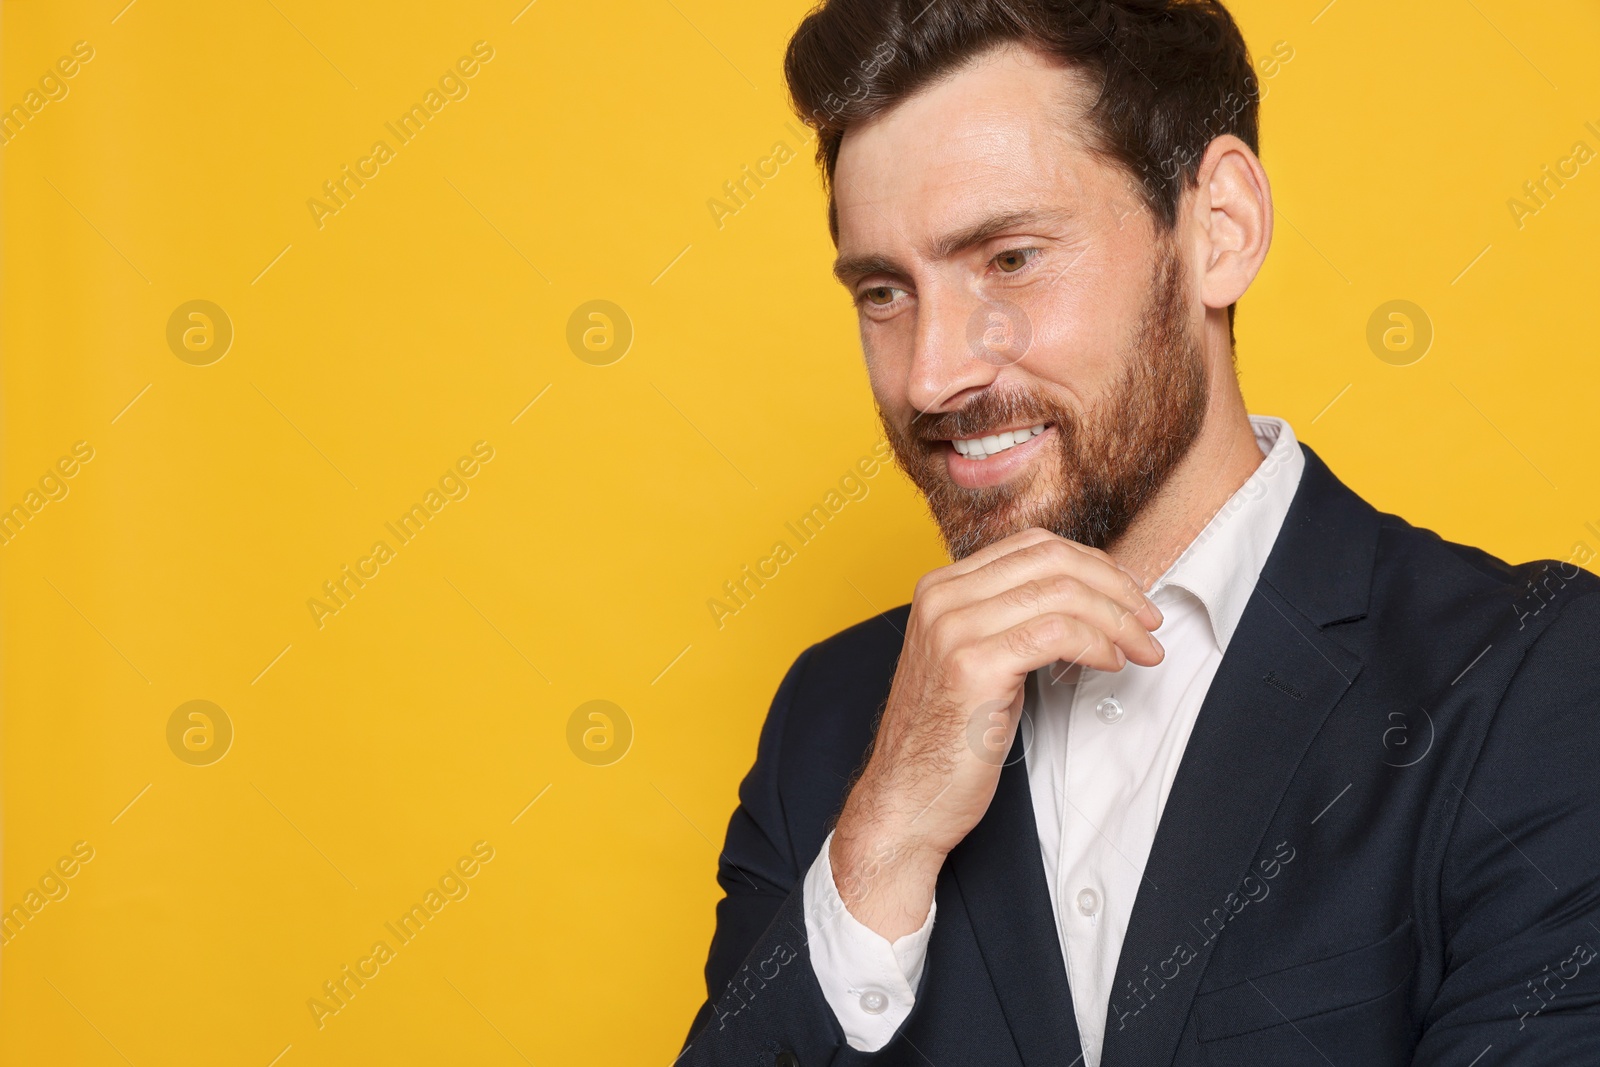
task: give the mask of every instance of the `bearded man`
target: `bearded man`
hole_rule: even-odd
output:
[[[954,561],[918,581],[911,602],[802,652],[778,688],[726,834],[707,993],[679,1063],[795,1065],[1428,1065],[1600,1063],[1600,801],[1593,786],[1600,761],[1600,581],[1568,561],[1513,566],[1377,511],[1339,481],[1282,419],[1249,415],[1233,365],[1233,310],[1260,270],[1274,231],[1271,189],[1258,155],[1258,89],[1242,35],[1216,0],[824,0],[791,39],[785,67],[797,112],[816,129],[840,280],[854,297],[871,388],[898,463],[924,494]]]

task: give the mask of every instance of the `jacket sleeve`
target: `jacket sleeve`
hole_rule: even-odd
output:
[[[739,787],[739,803],[730,820],[719,864],[718,880],[725,894],[716,909],[716,926],[705,970],[708,997],[696,1015],[677,1067],[723,1067],[731,1064],[770,1067],[853,1067],[872,1063],[873,1056],[851,1049],[815,977],[807,943],[803,890],[804,873],[812,857],[797,857],[788,833],[779,790],[779,772],[786,722],[813,649],[800,655],[781,683],[761,732],[755,762]]]
[[[1469,1064],[1493,1047],[1492,1063],[1514,1067],[1600,1063],[1600,663],[1600,598],[1591,579],[1569,590],[1574,596],[1533,644],[1505,692],[1471,775],[1455,785],[1459,806],[1446,844],[1439,909],[1445,938],[1445,975],[1427,1019],[1413,1063],[1419,1067]]]

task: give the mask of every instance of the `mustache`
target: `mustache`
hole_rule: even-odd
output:
[[[1073,412],[1037,394],[1010,392],[1002,393],[986,392],[981,394],[957,411],[918,415],[908,428],[915,439],[930,444],[951,440],[981,437],[1005,429],[1049,423],[1068,430],[1077,419]]]

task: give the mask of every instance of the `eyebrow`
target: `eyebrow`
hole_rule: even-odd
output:
[[[994,213],[960,229],[941,236],[931,243],[929,250],[932,257],[938,259],[948,258],[983,242],[1011,228],[1062,219],[1064,213],[1058,210],[1023,209]],[[876,274],[907,276],[909,272],[896,260],[883,254],[867,254],[837,257],[833,267],[833,275],[847,287],[861,278]]]

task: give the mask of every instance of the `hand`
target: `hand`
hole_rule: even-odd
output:
[[[993,797],[1020,718],[1027,674],[1059,660],[1113,672],[1130,662],[1153,667],[1165,653],[1151,633],[1163,620],[1132,575],[1103,552],[1031,527],[925,576],[916,585],[904,645],[869,761],[848,796],[835,829],[829,854],[836,884],[849,911],[859,921],[891,941],[922,926],[931,905],[934,885],[945,857],[981,819]]]

